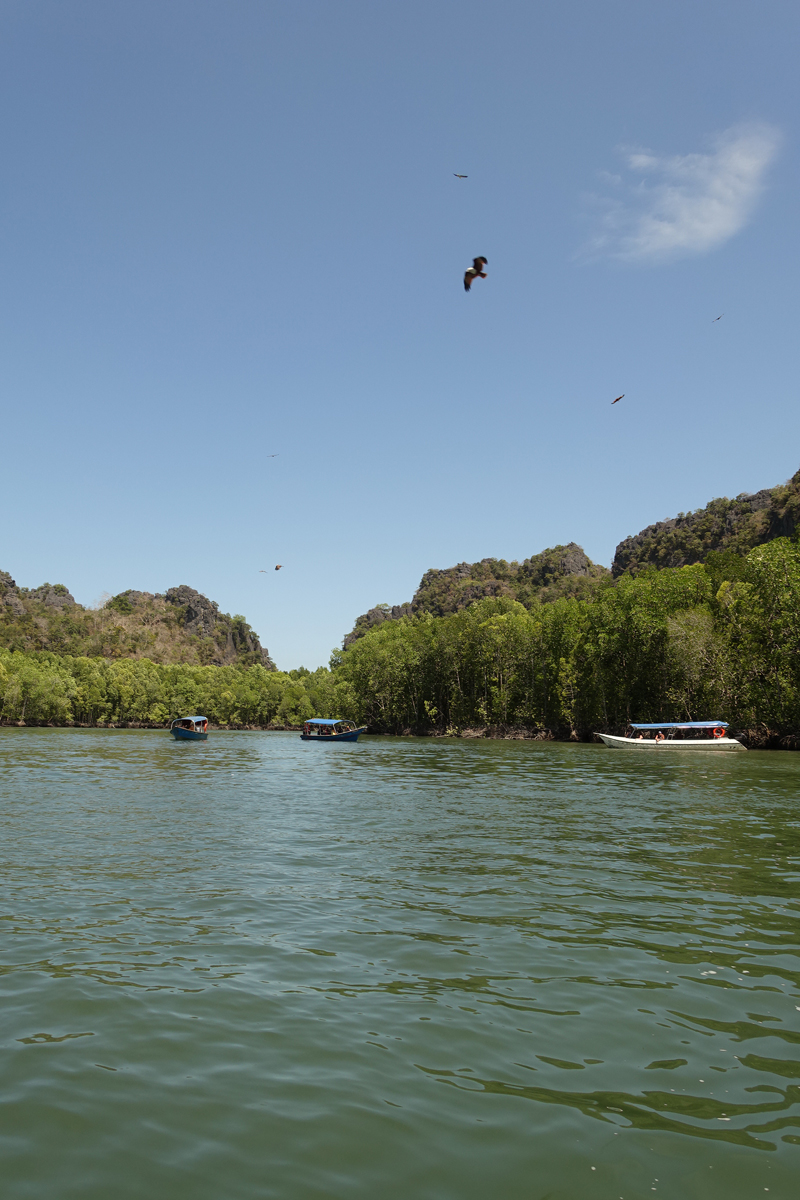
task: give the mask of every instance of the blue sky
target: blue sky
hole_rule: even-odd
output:
[[[1,566],[25,586],[64,581],[82,604],[129,587],[158,591],[185,582],[250,620],[280,667],[320,665],[366,607],[409,600],[424,570],[492,556],[520,559],[571,539],[607,565],[620,539],[676,512],[783,481],[800,467],[798,384],[798,5],[775,1],[409,3],[195,0],[6,1],[0,9],[0,397],[3,437]],[[463,293],[462,273],[476,254],[488,257],[488,276]]]

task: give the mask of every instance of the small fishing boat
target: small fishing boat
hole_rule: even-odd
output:
[[[208,725],[208,719],[200,714],[173,720],[170,727],[170,731],[175,739],[182,740],[205,741],[208,737],[207,729]]]
[[[301,736],[301,740],[326,742],[343,741],[356,742],[359,734],[366,731],[366,727],[356,727],[352,722],[340,719],[312,718],[305,722]]]
[[[687,750],[745,750],[745,746],[736,739],[727,737],[728,723],[720,721],[696,721],[694,722],[632,723],[626,736],[620,736],[601,733],[598,735],[607,746],[614,748],[626,748],[656,750],[665,748]]]

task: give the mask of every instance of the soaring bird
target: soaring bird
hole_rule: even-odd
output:
[[[280,455],[277,453],[275,454],[266,455],[266,457],[276,457]]]
[[[275,566],[275,571],[278,571],[282,569],[282,564],[281,566],[280,564]]]
[[[712,323],[716,323],[716,321],[719,321],[725,314],[723,313],[712,321]]]
[[[469,292],[472,282],[476,277],[486,278],[487,275],[483,268],[489,262],[485,257],[480,256],[473,259],[473,266],[466,271],[464,277],[464,285],[465,291]]]
[[[461,179],[465,179],[469,176],[461,174],[455,173],[454,172],[454,176]]]
[[[611,402],[612,406],[615,404],[624,397],[625,394],[621,394],[621,395],[617,397],[614,401]]]

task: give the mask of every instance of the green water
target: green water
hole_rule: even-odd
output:
[[[159,732],[0,729],[0,986],[2,1055],[0,1171],[3,1200],[253,1200],[257,1198],[596,1200],[787,1198],[800,1194],[799,753],[641,755],[599,747],[510,742],[367,738],[355,745],[306,745],[294,734],[212,734],[207,744],[177,743]]]

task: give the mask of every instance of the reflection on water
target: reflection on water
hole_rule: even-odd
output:
[[[316,746],[289,734],[214,734],[207,743],[179,743],[156,731],[0,730],[0,979],[5,1067],[0,1102],[4,1195],[21,1198],[195,1200],[328,1197],[527,1198],[738,1197],[795,1197],[800,1139],[800,969],[798,939],[800,755],[755,753],[657,760],[591,746],[367,738],[355,745]]]

